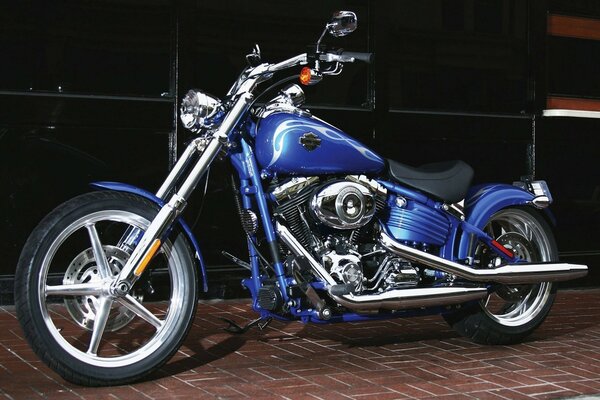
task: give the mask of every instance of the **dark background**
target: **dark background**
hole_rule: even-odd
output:
[[[600,98],[600,41],[547,35],[547,16],[556,14],[600,19],[600,2],[580,0],[475,0],[327,1],[219,1],[58,0],[18,1],[0,0],[0,256],[0,304],[12,302],[12,278],[19,252],[30,231],[48,211],[70,197],[89,190],[88,181],[115,179],[155,191],[190,136],[177,122],[177,103],[189,88],[196,87],[222,97],[245,63],[244,56],[258,42],[265,61],[277,61],[305,51],[305,46],[315,41],[333,10],[348,9],[357,12],[360,28],[347,38],[327,39],[328,44],[350,50],[375,52],[374,65],[347,65],[342,73],[306,90],[310,110],[367,144],[383,156],[414,165],[449,159],[464,159],[476,169],[475,183],[490,181],[511,182],[526,174],[548,181],[556,202],[551,208],[557,220],[556,231],[562,260],[590,264],[591,274],[571,285],[600,285],[600,167],[600,119],[542,117],[548,96]],[[223,249],[242,256],[247,253],[229,190],[224,183],[228,175],[224,164],[215,164],[205,200],[197,194],[186,214],[203,248],[209,268],[210,296],[236,296],[239,292],[226,288],[232,276],[237,279],[241,273],[219,254]]]

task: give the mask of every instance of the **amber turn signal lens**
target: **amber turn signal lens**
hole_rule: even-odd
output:
[[[311,69],[308,67],[303,67],[300,73],[299,78],[301,84],[305,85],[309,85],[311,81],[312,76]]]

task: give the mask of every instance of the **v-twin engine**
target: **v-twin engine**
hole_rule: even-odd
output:
[[[362,176],[348,176],[343,180],[335,179],[322,182],[319,178],[294,178],[272,190],[272,197],[279,203],[275,213],[281,216],[297,240],[326,271],[336,284],[344,285],[350,293],[363,293],[382,292],[392,289],[414,287],[422,280],[419,271],[409,262],[390,253],[377,243],[376,236],[377,226],[374,216],[385,212],[387,195],[386,190],[377,183]]]

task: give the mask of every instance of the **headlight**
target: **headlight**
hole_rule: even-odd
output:
[[[191,131],[196,132],[203,128],[209,128],[212,126],[212,122],[211,118],[215,116],[219,110],[220,100],[200,91],[194,90],[190,90],[185,96],[182,101],[180,109],[180,118],[184,126]]]

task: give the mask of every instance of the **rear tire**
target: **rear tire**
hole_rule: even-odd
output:
[[[121,385],[139,380],[162,366],[179,348],[191,326],[195,314],[197,299],[197,275],[193,255],[184,236],[173,232],[163,244],[140,279],[124,298],[115,295],[107,290],[129,257],[129,251],[120,243],[125,233],[134,228],[144,232],[158,211],[158,206],[144,199],[127,193],[111,192],[94,192],[77,197],[63,204],[49,214],[32,233],[24,247],[16,270],[15,293],[17,316],[29,343],[37,355],[51,368],[68,381],[85,386]],[[167,282],[156,290],[152,286],[161,277],[160,282]],[[151,304],[143,302],[149,297],[153,298]]]
[[[444,315],[445,319],[455,330],[479,344],[496,345],[514,344],[521,341],[539,327],[549,313],[555,297],[556,288],[550,281],[529,285],[498,285],[495,292],[479,302],[471,304],[456,312]],[[549,262],[558,260],[557,246],[551,229],[540,213],[529,207],[516,207],[502,210],[493,215],[484,230],[497,241],[515,253],[522,259],[532,262]],[[495,263],[495,257],[490,257],[491,252],[482,245],[476,249],[475,259],[479,260],[481,268],[487,268],[487,263]]]

